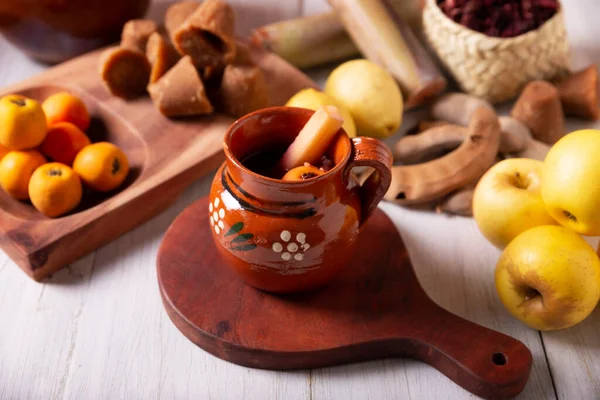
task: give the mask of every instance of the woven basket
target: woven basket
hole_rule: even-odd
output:
[[[467,28],[453,21],[444,14],[437,5],[435,0],[427,0],[423,15],[423,23],[425,35],[429,43],[445,66],[453,76],[463,91],[483,98],[493,103],[501,102],[518,96],[525,84],[533,80],[551,80],[567,73],[570,67],[569,47],[565,30],[562,7],[554,16],[537,29],[513,38],[500,38],[490,37]]]

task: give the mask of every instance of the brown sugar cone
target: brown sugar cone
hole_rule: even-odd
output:
[[[236,51],[234,60],[232,64],[241,65],[255,65],[254,61],[253,61],[249,45],[238,41],[236,43]]]
[[[198,73],[189,56],[185,56],[161,78],[154,84],[149,85],[148,90],[155,105],[163,115],[171,117],[180,116],[186,116],[210,114],[214,111],[213,107],[206,95],[203,83]]]
[[[132,99],[145,93],[150,76],[151,67],[144,53],[134,49],[120,46],[106,50],[101,57],[99,69],[100,70],[101,78],[105,85],[113,95],[126,99]]]
[[[234,59],[233,64],[237,65],[241,65],[254,66],[255,64],[252,58],[250,50],[248,45],[238,41],[236,44],[236,54]],[[208,81],[219,81],[221,78],[225,68],[225,65],[219,65],[215,66],[208,66],[203,69],[203,76],[205,83]]]
[[[158,30],[158,25],[154,21],[146,19],[138,19],[134,20],[131,20],[126,23],[123,28],[121,38],[121,46],[130,48],[145,52],[147,43],[151,35]]]
[[[208,66],[201,69],[202,71],[202,75],[203,79],[205,82],[219,80],[224,70],[224,66],[222,65],[215,65],[213,66]]]
[[[220,104],[224,112],[236,117],[240,117],[251,112],[267,107],[269,105],[268,90],[262,71],[259,67],[250,65],[236,65],[232,64],[227,66],[224,71],[219,92]]]
[[[174,32],[182,25],[189,16],[193,14],[195,10],[199,7],[201,3],[197,1],[191,0],[184,1],[180,1],[173,4],[166,10],[164,22],[165,28],[172,41]]]
[[[196,67],[200,68],[230,64],[234,60],[236,47],[233,35],[235,18],[233,10],[228,4],[220,0],[207,0],[196,9],[175,32],[172,38],[174,44],[178,51],[191,57]]]
[[[146,55],[152,67],[150,77],[150,85],[156,82],[174,65],[175,65],[180,58],[180,56],[170,42],[158,32],[154,32],[149,38],[146,51]]]
[[[525,86],[523,91],[514,106],[511,112],[511,116],[526,125],[531,131],[534,138],[540,141],[551,145],[564,136],[565,132],[563,111],[558,90],[550,83],[543,81],[533,81]]]
[[[600,119],[600,111],[598,101],[598,70],[597,65],[590,65],[589,67],[572,75],[558,83],[556,86],[559,92],[563,109],[566,115],[595,120]]]

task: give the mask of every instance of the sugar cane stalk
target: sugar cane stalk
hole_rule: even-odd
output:
[[[405,99],[405,108],[412,108],[423,104],[443,91],[446,86],[446,80],[408,25],[403,20],[387,3],[381,0],[329,0],[345,28],[347,32],[364,55],[369,59],[387,69],[397,81],[402,89]]]
[[[334,13],[330,12],[270,24],[257,29],[253,33],[251,39],[254,43],[269,49],[297,67],[302,68],[307,68],[356,56],[360,52],[346,33],[343,26]]]
[[[287,20],[263,26],[255,30],[251,37],[253,42],[272,51],[299,68],[308,68],[353,57],[359,55],[359,50],[348,35],[339,19],[333,11],[320,14]],[[423,0],[389,0],[390,6],[407,21],[411,28],[418,32],[422,29],[421,20],[423,4]]]

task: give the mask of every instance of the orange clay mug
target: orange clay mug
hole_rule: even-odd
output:
[[[341,128],[326,154],[336,165],[324,174],[302,181],[284,181],[263,176],[251,171],[242,164],[248,157],[275,149],[286,149],[313,114],[311,110],[288,107],[273,107],[251,113],[235,122],[226,133],[224,141],[226,160],[216,173],[210,192],[209,220],[215,245],[230,268],[249,285],[269,292],[288,293],[314,289],[325,284],[333,278],[347,265],[356,245],[360,226],[367,220],[390,186],[392,158],[391,152],[384,143],[376,139],[360,137],[351,140]],[[373,167],[375,171],[361,186],[351,171],[356,166]]]

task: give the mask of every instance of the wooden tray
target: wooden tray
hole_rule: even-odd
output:
[[[242,283],[222,262],[212,240],[207,214],[208,200],[202,199],[191,205],[178,216],[165,235],[157,259],[157,272],[163,303],[170,318],[185,336],[200,347],[216,356],[234,363],[254,368],[275,369],[311,368],[397,356],[407,356],[426,362],[472,393],[487,398],[509,398],[521,392],[528,380],[533,356],[524,344],[508,336],[475,324],[448,312],[434,303],[421,288],[411,265],[407,251],[395,226],[381,210],[377,210],[361,232],[354,262],[331,284],[319,291],[295,295],[278,296],[259,291]]]
[[[168,207],[184,189],[194,181],[214,169],[223,161],[222,136],[234,119],[221,115],[190,119],[171,120],[164,117],[155,109],[148,96],[128,102],[110,95],[100,81],[98,69],[101,50],[80,57],[51,69],[22,83],[2,90],[2,94],[19,93],[40,100],[57,91],[68,90],[82,97],[92,116],[92,125],[88,133],[93,141],[108,140],[121,147],[130,159],[131,171],[123,188],[108,197],[87,193],[81,206],[70,215],[55,219],[46,218],[35,210],[30,203],[16,201],[0,190],[0,246],[32,279],[39,280],[128,231]],[[253,56],[264,71],[270,90],[272,105],[281,105],[301,88],[317,86],[310,78],[275,55],[261,50],[254,50]]]

